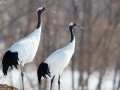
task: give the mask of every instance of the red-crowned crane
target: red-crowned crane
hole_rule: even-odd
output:
[[[69,29],[71,37],[70,43],[64,47],[54,52],[44,61],[39,65],[37,72],[38,78],[38,82],[41,83],[41,79],[45,77],[45,78],[49,76],[50,78],[51,76],[51,85],[50,90],[52,89],[52,84],[55,76],[58,75],[59,75],[58,82],[58,90],[60,90],[60,76],[62,73],[64,68],[69,64],[70,60],[74,53],[75,43],[75,37],[73,32],[73,28],[76,26],[80,27],[81,29],[85,29],[84,28],[72,22],[69,24]]]
[[[29,62],[33,61],[33,60],[35,56],[39,45],[41,32],[41,14],[44,12],[55,12],[50,10],[49,10],[43,7],[41,7],[37,9],[37,13],[38,19],[37,27],[36,27],[35,31],[34,31],[29,35],[27,37],[23,38],[12,45],[8,51],[4,54],[2,62],[3,66],[3,71],[4,75],[7,75],[8,68],[11,67],[11,70],[13,65],[16,67],[17,70],[17,65],[21,65],[21,72],[22,82],[22,86],[23,90],[24,90],[24,86],[23,73],[23,68],[24,64],[28,63]]]

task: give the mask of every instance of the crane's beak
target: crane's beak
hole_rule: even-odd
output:
[[[84,30],[84,27],[80,26],[76,24],[76,26],[77,26]]]
[[[55,11],[47,9],[44,10],[47,12],[57,13]]]

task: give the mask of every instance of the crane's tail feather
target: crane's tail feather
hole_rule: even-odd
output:
[[[38,79],[39,84],[41,84],[41,79],[42,77],[47,78],[46,76],[47,74],[50,78],[51,76],[51,74],[49,70],[50,69],[47,63],[42,62],[39,66],[37,71]]]
[[[10,65],[11,69],[13,69],[12,66],[13,64],[17,70],[18,68],[17,69],[18,61],[19,60],[18,57],[18,53],[16,52],[11,52],[10,50],[8,51],[4,54],[2,62],[3,66],[3,71],[4,75],[7,75],[7,72]]]

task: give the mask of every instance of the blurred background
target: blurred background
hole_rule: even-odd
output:
[[[20,66],[17,71],[15,68],[13,70],[9,70],[8,75],[4,76],[2,72],[2,59],[4,54],[14,42],[28,35],[35,30],[37,23],[37,7],[43,6],[49,9],[53,10],[57,12],[56,14],[52,13],[43,13],[42,18],[42,28],[41,39],[40,43],[39,48],[33,62],[25,65],[24,70],[25,86],[25,90],[49,90],[50,84],[50,78],[42,80],[42,84],[39,86],[37,79],[37,69],[40,63],[46,59],[51,53],[60,48],[66,45],[70,42],[70,34],[68,28],[69,23],[72,21],[79,25],[83,26],[86,29],[83,31],[76,27],[74,30],[76,41],[75,53],[70,62],[69,66],[66,67],[61,77],[61,90],[120,90],[120,0],[0,0],[0,84],[7,84],[12,85],[21,89],[21,81]],[[58,85],[57,81],[58,77],[56,77],[53,87],[53,90],[58,90]]]

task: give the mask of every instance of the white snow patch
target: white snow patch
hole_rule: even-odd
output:
[[[6,84],[15,86],[20,89],[21,87],[21,74],[20,69],[16,70],[14,67],[14,69],[8,72],[7,76],[4,76],[2,72],[2,70],[0,70],[1,74],[0,72],[0,77],[3,77],[0,80],[1,85],[2,84]],[[30,84],[29,79],[31,80],[34,87],[34,90],[39,90],[38,89],[38,85],[37,87],[38,83],[37,76],[37,72],[36,70],[32,70],[28,72],[24,72],[24,81],[25,89],[28,90],[33,90],[31,87],[31,82]],[[61,76],[61,90],[73,90],[71,89],[72,87],[72,81],[71,76],[72,78],[72,72],[69,70],[67,70],[63,72]],[[108,74],[104,76],[106,77],[103,78],[102,89],[103,90],[112,90],[113,86],[113,75],[114,77],[113,71],[111,74],[110,72],[108,76]],[[99,76],[99,72],[95,71],[97,72],[93,72],[90,76],[88,82],[89,82],[88,89],[91,90],[96,90],[97,84],[98,86],[99,78],[98,80]],[[74,74],[75,89],[77,89],[78,85],[79,76],[80,76],[79,72],[77,71],[75,71]],[[53,90],[57,90],[58,88],[58,76],[56,76],[54,80],[53,89]],[[85,81],[87,77],[87,72],[85,72],[83,73],[84,77],[83,77]],[[49,90],[50,86],[50,82],[51,82],[50,78],[48,78],[48,90]],[[117,78],[118,80],[119,76],[118,74],[116,78]],[[118,81],[115,82],[118,83]]]

